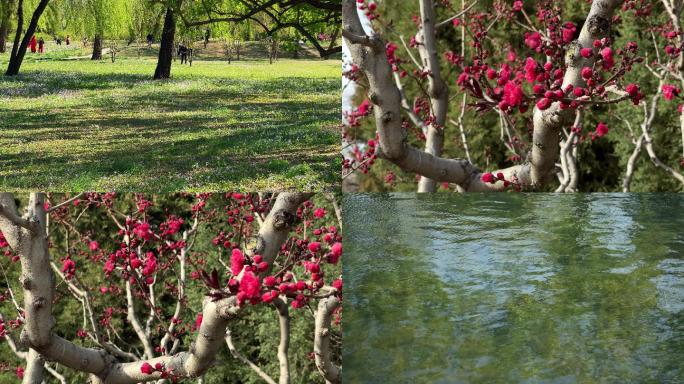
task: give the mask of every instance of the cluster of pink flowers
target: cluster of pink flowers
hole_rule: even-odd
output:
[[[492,173],[487,172],[489,173],[486,173],[482,174],[481,179],[484,183],[494,184],[500,181],[503,182],[504,187],[508,187],[513,184],[515,184],[515,180],[507,180],[502,172],[499,172],[495,175]]]
[[[157,362],[154,366],[147,362],[143,362],[140,367],[141,373],[145,374],[150,375],[156,372],[160,372],[160,378],[164,379],[168,379],[173,382],[177,382],[178,378],[177,376],[173,374],[173,369],[168,369],[161,363]]]
[[[76,270],[76,265],[74,261],[68,256],[62,260],[63,265],[61,270],[65,275],[66,280],[72,279],[74,275]]]
[[[372,1],[367,4],[365,0],[357,0],[358,8],[363,11],[364,11],[365,16],[370,20],[374,20],[378,18],[380,17],[376,11],[377,9],[377,5],[376,3]]]
[[[664,84],[662,87],[663,96],[666,100],[670,101],[679,96],[681,90],[677,87],[673,85],[669,84]]]
[[[0,248],[4,248],[9,247],[9,245],[3,233],[0,230]]]

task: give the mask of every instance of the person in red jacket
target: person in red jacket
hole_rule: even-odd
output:
[[[31,51],[32,53],[36,53],[36,47],[37,43],[35,35],[31,37],[30,44]]]

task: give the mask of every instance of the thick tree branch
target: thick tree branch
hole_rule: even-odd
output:
[[[127,319],[133,328],[143,346],[145,357],[146,359],[150,359],[154,357],[154,350],[148,336],[142,326],[136,314],[135,309],[131,284],[128,279],[125,286],[126,288],[127,310]]]
[[[38,352],[33,349],[29,349],[26,359],[26,368],[24,372],[24,376],[21,384],[39,384],[43,382],[45,375],[45,362]]]
[[[444,143],[444,130],[448,109],[448,89],[441,74],[439,54],[437,50],[436,33],[435,6],[433,0],[420,0],[421,28],[416,37],[419,42],[418,49],[423,66],[429,72],[428,79],[428,94],[430,99],[432,114],[435,120],[428,126],[426,138],[425,152],[437,157],[441,157]],[[436,181],[422,176],[418,185],[418,192],[436,192]]]
[[[318,308],[315,319],[314,354],[317,367],[323,376],[328,384],[337,384],[341,383],[341,370],[332,361],[330,346],[331,320],[334,312],[340,304],[339,298],[335,296],[330,297],[319,300]]]
[[[250,251],[252,255],[258,254],[262,256],[264,261],[272,264],[279,252],[281,244],[285,241],[292,227],[296,224],[297,218],[296,214],[298,207],[313,195],[309,193],[295,193],[283,192],[278,195],[272,208],[265,220],[258,233],[255,247]]]
[[[280,371],[279,380],[279,384],[290,384],[289,359],[288,354],[290,338],[290,321],[288,304],[279,298],[273,300],[278,313],[279,320],[280,338],[277,357],[278,356]]]

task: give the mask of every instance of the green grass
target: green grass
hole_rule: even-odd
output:
[[[171,81],[151,81],[156,62],[153,58],[123,55],[116,61],[68,60],[69,54],[59,51],[41,57],[28,54],[20,75],[14,78],[0,77],[0,190],[40,189],[54,191],[109,190],[146,192],[244,190],[326,190],[338,187],[340,61],[281,59],[270,66],[267,61],[243,61],[230,64],[217,60],[195,61],[192,68],[174,63]],[[0,56],[0,68],[6,68],[7,54]],[[71,56],[89,53],[75,48]]]

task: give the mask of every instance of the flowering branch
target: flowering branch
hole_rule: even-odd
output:
[[[327,216],[326,208],[317,207],[309,199],[312,194],[284,193],[259,199],[254,195],[226,194],[227,205],[221,208],[205,208],[208,195],[197,195],[198,202],[192,206],[193,224],[183,231],[184,218],[169,214],[154,230],[150,223],[147,208],[155,204],[136,194],[136,213],[125,215],[112,208],[114,194],[84,194],[82,199],[69,199],[70,204],[57,204],[48,216],[50,204],[43,193],[31,193],[25,216],[33,219],[29,230],[6,216],[19,216],[12,194],[0,194],[0,204],[8,208],[0,214],[0,247],[9,247],[21,263],[22,270],[20,282],[24,293],[23,317],[16,323],[24,325],[20,338],[23,345],[35,350],[42,360],[53,361],[75,370],[90,374],[91,383],[136,383],[165,379],[172,380],[199,377],[213,365],[218,350],[223,346],[227,324],[246,306],[273,303],[278,312],[280,335],[278,351],[281,384],[287,384],[290,379],[288,356],[290,326],[288,299],[293,308],[304,308],[314,300],[328,300],[341,295],[341,279],[333,281],[332,287],[325,284],[322,263],[336,264],[341,256],[341,238],[335,225],[313,227],[314,222]],[[179,352],[181,335],[187,329],[180,318],[185,305],[186,265],[204,265],[203,251],[189,256],[200,223],[216,217],[223,209],[226,215],[225,227],[239,232],[227,234],[223,232],[213,240],[214,245],[232,250],[231,264],[225,273],[231,279],[224,279],[217,271],[192,273],[193,279],[202,279],[209,288],[194,326],[188,328],[198,333],[188,350]],[[92,331],[90,335],[100,348],[83,347],[58,335],[52,311],[56,301],[56,275],[83,307],[84,329],[89,318]],[[103,295],[110,291],[113,299],[122,293],[126,295],[124,307],[105,309],[97,325],[91,305],[90,288],[79,281],[78,257],[99,262],[108,280],[121,276],[123,289],[112,281],[98,288]],[[90,206],[102,207],[108,214],[126,217],[115,224],[120,239],[113,251],[107,255],[89,231],[79,232],[76,223]],[[98,326],[104,326],[109,340],[113,335],[124,340],[110,323],[111,315],[124,312],[145,351],[125,352],[99,334]],[[52,262],[48,250],[55,245],[48,242],[48,217],[51,223],[62,225],[65,230],[66,256],[61,258],[62,269]],[[164,293],[155,298],[154,286],[157,282],[172,293],[177,303],[170,324],[165,326],[164,313],[158,306],[170,295]],[[254,215],[267,213],[255,237],[256,244],[248,255],[241,252],[242,238],[251,237]],[[135,298],[141,298],[152,314],[145,328],[137,318]],[[151,329],[154,324],[162,339],[158,348],[153,348]],[[77,252],[68,235],[75,233],[86,249]],[[264,276],[273,265],[283,269],[277,276]],[[78,338],[88,337],[88,330],[78,329]],[[169,274],[164,271],[175,271],[174,284],[168,282]],[[70,213],[67,206],[78,206],[79,212]],[[275,257],[282,254],[288,258],[283,262]],[[303,266],[302,276],[293,268]],[[27,366],[26,375],[33,377],[31,368]],[[304,229],[294,227],[302,221]],[[307,226],[313,233],[307,237]]]
[[[349,42],[353,65],[349,78],[356,81],[363,75],[369,102],[372,106],[379,145],[372,155],[384,158],[404,170],[420,176],[418,191],[435,191],[435,182],[453,183],[462,191],[502,191],[511,186],[518,188],[539,188],[547,183],[556,170],[556,161],[561,153],[558,139],[562,128],[570,125],[576,110],[592,105],[613,104],[629,99],[636,103],[643,97],[635,85],[630,84],[623,95],[614,99],[597,99],[591,96],[604,96],[606,87],[624,74],[639,59],[631,56],[637,47],[630,45],[619,53],[624,56],[623,65],[616,67],[608,81],[602,82],[597,69],[611,70],[615,64],[608,37],[615,9],[622,3],[617,0],[594,0],[578,37],[573,41],[577,27],[571,23],[560,25],[556,19],[547,34],[540,33],[524,10],[521,1],[514,2],[513,11],[522,13],[533,32],[525,34],[525,43],[529,48],[547,54],[548,61],[542,66],[529,56],[523,68],[516,72],[506,63],[498,73],[485,62],[487,55],[483,53],[482,42],[491,26],[506,13],[500,9],[491,24],[479,23],[481,14],[452,18],[453,25],[461,28],[465,20],[471,20],[474,55],[473,64],[466,66],[463,57],[448,51],[444,56],[452,65],[464,68],[457,81],[464,91],[472,94],[476,101],[472,106],[477,110],[494,110],[503,115],[502,128],[509,142],[504,143],[522,163],[496,171],[482,172],[470,160],[442,158],[444,125],[448,103],[447,88],[442,77],[435,41],[434,1],[419,0],[420,18],[413,17],[419,31],[411,41],[411,47],[418,50],[421,61],[412,75],[419,83],[419,87],[428,97],[430,103],[414,106],[414,111],[407,112],[407,98],[398,79],[407,75],[401,59],[396,56],[396,46],[376,33],[366,34],[359,18],[359,8],[373,21],[380,18],[372,2],[343,0],[343,18],[344,36],[355,36]],[[527,111],[529,98],[521,89],[521,79],[534,84],[531,148],[524,159],[517,154],[517,140],[511,133],[509,116],[514,110]],[[402,115],[406,115],[418,126],[427,126],[425,150],[419,150],[408,143],[408,122]],[[357,119],[366,115],[370,108],[361,105],[349,126],[358,127]],[[462,4],[463,16],[472,5]],[[515,55],[510,52],[508,61],[516,61]],[[424,90],[420,83],[423,79],[428,83]],[[495,89],[487,80],[498,82]],[[466,142],[463,127],[460,123],[464,143]],[[345,167],[355,169],[353,165],[345,163]],[[425,117],[418,116],[416,109]],[[358,162],[368,160],[367,156]]]

